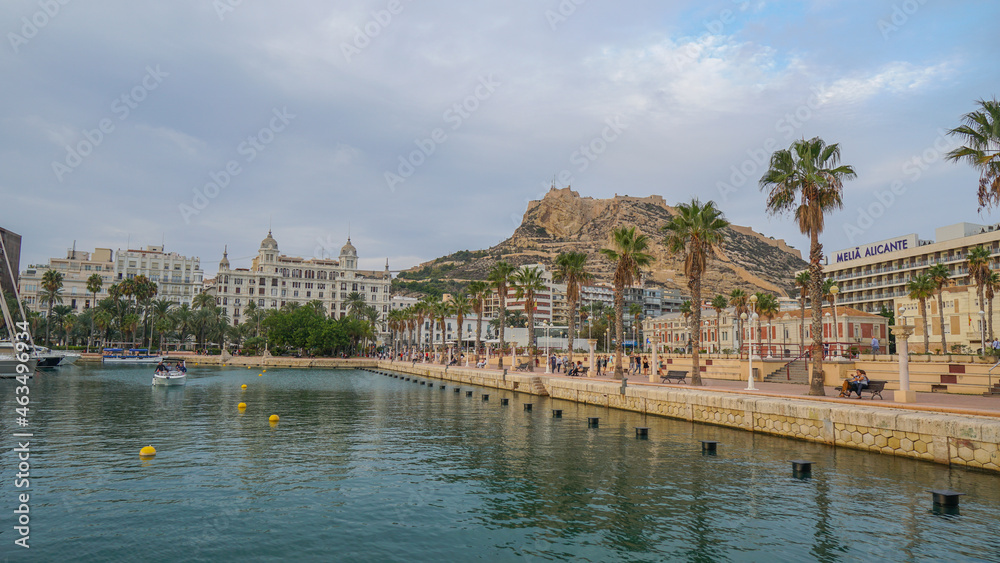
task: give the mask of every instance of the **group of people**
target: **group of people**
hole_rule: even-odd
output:
[[[842,390],[838,397],[845,398],[849,398],[852,393],[857,393],[858,397],[861,398],[861,391],[869,386],[869,380],[864,369],[859,369],[855,371],[856,372],[845,380],[842,386]]]
[[[165,362],[161,360],[156,367],[155,372],[157,373],[175,371],[183,373],[186,373],[186,367],[183,361],[177,361],[172,369]]]

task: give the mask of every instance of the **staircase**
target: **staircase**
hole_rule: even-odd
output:
[[[530,378],[530,383],[532,390],[533,394],[541,396],[550,396],[546,388],[542,382],[540,377],[535,376]]]
[[[996,396],[1000,395],[1000,382],[994,383],[992,387],[990,387],[987,391],[983,393],[983,396]]]
[[[809,372],[807,359],[802,357],[792,361],[772,372],[763,378],[764,382],[807,384],[809,383]]]

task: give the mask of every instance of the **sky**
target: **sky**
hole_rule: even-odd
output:
[[[139,248],[164,242],[166,250],[199,257],[211,276],[226,245],[234,267],[247,267],[270,227],[284,254],[309,257],[336,256],[349,234],[365,268],[403,269],[458,250],[487,248],[510,236],[528,205],[554,184],[593,197],[662,195],[671,204],[696,198],[715,201],[729,219],[807,251],[808,242],[788,216],[768,216],[758,183],[771,152],[815,135],[841,146],[842,162],[854,166],[859,176],[844,186],[844,209],[829,215],[821,241],[829,252],[909,233],[933,240],[935,227],[961,222],[997,223],[998,214],[976,211],[977,172],[942,157],[959,142],[947,134],[982,99],[998,97],[1000,3],[992,1],[860,0],[743,1],[585,0],[375,1],[110,0],[7,0],[0,21],[5,43],[0,46],[0,226],[22,235],[21,265],[43,263],[75,244],[78,250]]]

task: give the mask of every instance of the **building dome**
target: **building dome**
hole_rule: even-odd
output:
[[[223,270],[230,270],[230,263],[228,259],[227,244],[224,250],[224,255],[220,261],[219,266],[220,271]]]
[[[278,247],[276,240],[272,236],[270,228],[267,236],[262,241],[261,246],[261,250],[272,250],[276,251]]]
[[[343,256],[357,257],[357,251],[355,247],[354,247],[351,242],[349,237],[347,243],[342,247],[340,255]]]

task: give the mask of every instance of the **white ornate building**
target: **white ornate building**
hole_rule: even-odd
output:
[[[214,283],[216,300],[235,325],[241,323],[241,312],[252,299],[257,306],[266,309],[277,309],[292,301],[304,305],[314,300],[322,303],[327,316],[339,318],[348,314],[348,296],[354,292],[361,294],[368,305],[374,306],[379,313],[382,326],[378,328],[384,332],[384,324],[390,308],[390,290],[391,278],[387,263],[384,271],[359,270],[357,250],[349,240],[341,249],[339,260],[293,257],[279,254],[278,244],[269,231],[249,269],[243,268],[231,269],[227,251],[225,251]]]

